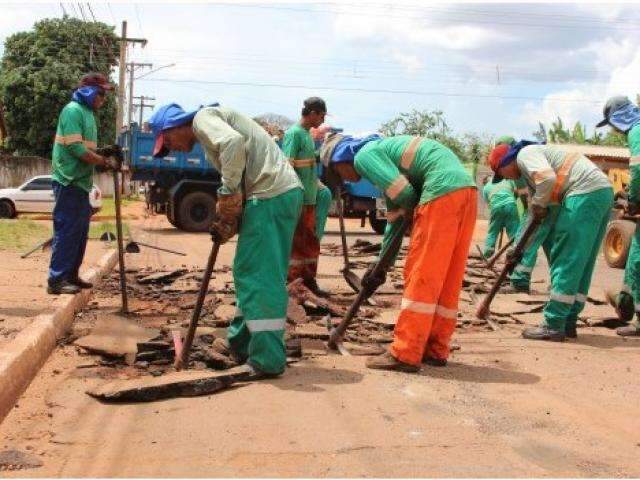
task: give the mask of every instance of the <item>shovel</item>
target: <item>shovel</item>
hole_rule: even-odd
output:
[[[357,296],[339,325],[332,329],[330,315],[327,315],[324,319],[330,334],[328,342],[328,346],[336,351],[336,349],[343,355],[350,355],[346,348],[342,344],[342,337],[354,318],[363,302],[371,296],[376,289],[363,285]],[[405,217],[399,229],[394,233],[386,250],[381,253],[380,257],[374,267],[371,275],[375,277],[382,272],[387,272],[391,265],[396,252],[400,247],[405,233],[411,224],[411,220]]]
[[[338,212],[343,254],[344,260],[344,267],[342,271],[343,276],[348,285],[357,293],[361,291],[362,287],[361,280],[355,273],[350,270],[350,264],[348,256],[348,251],[344,221],[344,214],[341,188],[337,186],[337,197],[336,201]]]
[[[164,248],[153,245],[147,244],[143,242],[137,241],[130,239],[125,248],[126,253],[140,253],[140,248],[138,247],[143,246],[149,248],[182,256],[186,256],[186,253]]]

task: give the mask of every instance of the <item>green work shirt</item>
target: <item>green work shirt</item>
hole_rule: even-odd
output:
[[[223,195],[241,192],[244,173],[244,190],[247,199],[256,198],[272,198],[295,188],[302,187],[293,169],[271,136],[255,121],[232,109],[223,107],[210,107],[202,109],[195,115],[192,126],[194,134],[202,147],[207,159],[221,174],[222,184],[218,192]]]
[[[95,150],[97,146],[97,126],[93,111],[86,106],[75,101],[71,101],[64,107],[59,116],[52,154],[52,179],[65,186],[73,185],[89,193],[93,186],[93,178],[94,166],[80,159],[86,153],[88,149]]]
[[[516,183],[512,180],[504,179],[497,183],[488,182],[483,189],[483,197],[492,210],[501,207],[516,203],[515,193],[516,189]]]
[[[629,201],[636,203],[640,203],[640,123],[633,126],[627,135],[628,144],[630,151],[630,173],[629,196]]]
[[[299,124],[295,124],[286,131],[282,143],[282,149],[285,155],[293,167],[304,187],[304,194],[303,201],[304,205],[315,205],[318,187],[318,179],[316,165],[316,158],[315,145],[309,131],[304,128]]]
[[[553,202],[552,193],[556,187],[557,176],[568,154],[559,147],[546,145],[531,145],[523,148],[517,155],[517,165],[532,194],[531,204],[547,207],[551,203],[560,203],[564,197],[589,193],[600,189],[612,187],[609,180],[601,170],[586,157],[581,155],[571,167],[558,191],[559,195],[558,202]]]
[[[434,140],[405,135],[386,138],[367,143],[355,156],[354,165],[359,174],[367,179],[384,192],[389,207],[413,207],[418,203],[422,205],[453,191],[468,187],[476,187],[475,183],[458,158],[449,148]]]

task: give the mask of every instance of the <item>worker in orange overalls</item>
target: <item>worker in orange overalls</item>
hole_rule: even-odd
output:
[[[435,366],[445,366],[450,350],[450,340],[455,329],[457,318],[458,301],[476,218],[477,202],[476,185],[457,157],[450,149],[436,141],[420,137],[398,136],[381,139],[374,139],[362,146],[351,160],[347,157],[334,158],[329,155],[321,155],[344,181],[358,181],[362,175],[384,192],[388,210],[388,223],[382,247],[385,251],[394,232],[401,225],[403,216],[414,218],[404,273],[405,283],[400,313],[395,327],[394,340],[388,352],[367,361],[368,368],[412,372],[419,371],[422,362]],[[380,286],[386,279],[386,274],[374,279],[371,267],[362,280],[363,285]]]

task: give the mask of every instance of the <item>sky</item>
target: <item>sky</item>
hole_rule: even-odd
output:
[[[411,109],[443,111],[450,127],[458,134],[473,133],[489,137],[505,134],[529,138],[540,120],[548,125],[558,116],[571,126],[577,121],[585,122],[589,134],[601,116],[602,106],[608,96],[620,93],[634,97],[640,92],[640,8],[631,3],[438,3],[413,0],[247,2],[231,0],[207,3],[167,2],[90,2],[95,19],[120,28],[121,21],[128,21],[128,36],[148,39],[147,47],[130,47],[128,61],[152,63],[154,71],[136,81],[134,95],[153,96],[157,105],[176,101],[186,109],[218,101],[252,116],[272,111],[297,120],[304,97],[323,96],[330,112],[328,123],[353,134],[375,131],[384,122]],[[63,10],[71,16],[91,18],[87,3],[56,2],[52,3],[0,3],[0,53],[6,36],[29,29],[39,19],[62,16]],[[137,77],[152,70],[140,68]]]

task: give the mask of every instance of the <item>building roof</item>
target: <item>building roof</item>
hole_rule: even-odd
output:
[[[605,157],[618,158],[628,160],[630,156],[630,152],[628,148],[624,147],[615,147],[598,145],[580,144],[548,144],[557,147],[565,152],[574,153],[580,153],[589,157],[591,156],[598,157]]]

